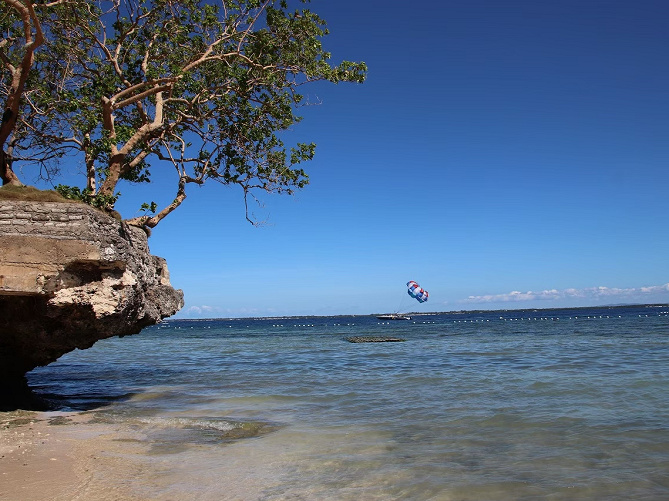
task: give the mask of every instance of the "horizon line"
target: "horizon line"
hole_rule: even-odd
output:
[[[403,313],[403,315],[421,316],[474,313],[487,313],[517,311],[535,311],[558,310],[575,310],[608,308],[612,309],[630,307],[669,307],[669,302],[662,302],[660,303],[629,303],[583,306],[553,307],[504,308],[460,310],[439,311],[427,312],[411,312]],[[321,315],[278,315],[258,316],[236,317],[217,317],[195,318],[178,318],[168,317],[153,325],[158,325],[167,321],[200,321],[223,320],[266,319],[314,318],[341,317],[364,317],[380,315],[385,313],[369,313],[367,314],[343,314]]]

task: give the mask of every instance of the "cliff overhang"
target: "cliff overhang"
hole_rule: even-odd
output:
[[[88,348],[101,339],[138,333],[141,329],[176,313],[183,305],[183,292],[171,287],[166,261],[150,254],[147,234],[143,229],[130,226],[86,205],[78,203],[0,200],[0,401],[11,398],[25,383],[24,374],[36,367],[47,365],[71,350]]]

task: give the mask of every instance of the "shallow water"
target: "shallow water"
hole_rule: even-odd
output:
[[[170,321],[131,337],[101,341],[89,350],[74,352],[28,375],[30,383],[66,408],[84,409],[102,405],[98,418],[143,431],[147,439],[142,453],[147,469],[132,488],[145,491],[146,499],[376,500],[669,499],[669,307],[623,307],[591,309],[490,312],[417,316],[411,321],[382,322],[372,317],[336,317],[190,321]],[[343,338],[362,335],[402,337],[406,342],[350,344]]]

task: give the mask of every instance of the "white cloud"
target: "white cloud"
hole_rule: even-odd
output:
[[[608,299],[620,298],[621,299],[634,299],[643,300],[644,296],[669,293],[669,283],[662,285],[641,287],[639,288],[611,288],[603,286],[579,289],[572,288],[560,290],[554,289],[539,291],[528,291],[526,292],[514,291],[502,294],[470,296],[461,302],[468,303],[498,303],[568,299],[581,299],[585,300]]]
[[[205,315],[217,312],[218,308],[213,307],[205,305],[198,306],[190,306],[187,310],[187,314],[198,315]]]
[[[242,317],[265,316],[269,316],[276,313],[271,309],[263,312],[255,308],[225,308],[217,306],[201,305],[192,305],[178,313],[178,317],[185,318],[233,318]]]

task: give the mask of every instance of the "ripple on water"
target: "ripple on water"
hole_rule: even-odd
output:
[[[605,318],[607,313],[592,313],[590,319],[570,319],[562,312],[536,314],[537,318],[564,317],[559,321],[504,321],[499,313],[478,313],[466,319],[480,322],[455,323],[454,315],[432,316],[433,324],[390,326],[350,319],[357,326],[320,326],[312,318],[302,323],[313,327],[264,327],[261,321],[194,323],[186,339],[175,331],[163,336],[157,329],[121,340],[109,340],[33,373],[30,380],[52,394],[71,395],[126,395],[106,402],[101,418],[135,431],[147,461],[170,472],[150,478],[164,499],[220,499],[223,484],[230,499],[415,500],[669,499],[669,371],[669,317],[640,317],[633,307],[619,318]],[[350,344],[341,337],[361,335],[405,337],[404,343]],[[242,477],[244,490],[234,491]]]

